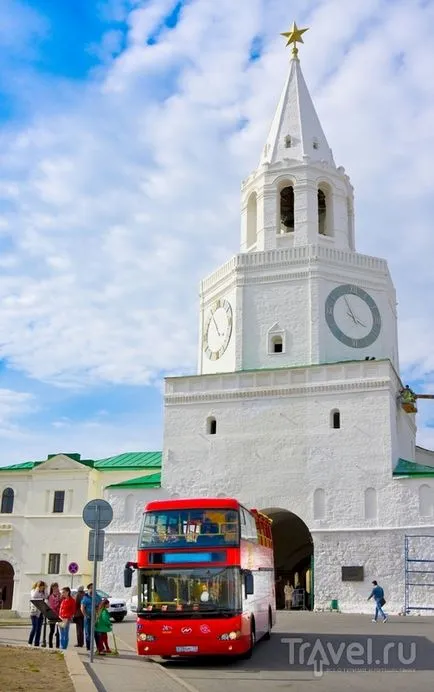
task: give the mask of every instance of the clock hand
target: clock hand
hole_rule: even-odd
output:
[[[344,299],[345,301],[349,312],[347,314],[351,316],[354,321],[355,321],[355,318],[350,306],[347,298],[345,296]]]
[[[361,326],[366,327],[366,325],[360,321],[360,320],[356,318],[356,323],[360,325]]]
[[[221,337],[221,335],[218,328],[214,315],[212,315],[212,320],[214,323],[217,333],[218,336]]]

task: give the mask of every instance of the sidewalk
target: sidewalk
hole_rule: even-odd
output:
[[[124,690],[131,692],[197,692],[197,690],[188,683],[180,679],[155,661],[138,657],[129,645],[117,636],[117,643],[119,652],[118,656],[95,657],[91,665],[89,658],[89,653],[71,646],[72,651],[79,652],[79,658],[93,683],[97,692],[118,692]],[[22,627],[0,627],[0,643],[23,646],[27,643],[28,633],[28,628]]]

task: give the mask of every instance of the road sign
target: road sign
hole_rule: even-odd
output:
[[[68,568],[68,572],[72,575],[74,575],[78,573],[79,569],[79,567],[77,563],[73,562],[69,564]]]
[[[95,530],[89,531],[88,554],[88,561],[102,561],[104,556],[104,542],[105,534],[104,530],[95,531]]]
[[[92,529],[104,529],[110,524],[113,518],[113,510],[111,506],[107,501],[100,499],[96,499],[88,502],[84,507],[82,516],[85,524]]]
[[[107,501],[100,499],[96,499],[88,502],[84,507],[82,516],[84,522],[91,530],[89,533],[88,556],[88,560],[93,562],[93,582],[91,616],[90,647],[90,661],[92,664],[94,657],[94,645],[95,623],[97,579],[97,563],[103,560],[104,552],[104,530],[111,522],[113,518],[113,510],[111,506]]]

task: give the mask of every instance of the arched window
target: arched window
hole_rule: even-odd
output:
[[[13,512],[14,500],[14,490],[9,487],[4,489],[2,494],[1,509],[1,513],[6,513],[8,514]]]
[[[340,411],[336,409],[331,410],[330,419],[330,424],[333,429],[340,429],[341,425],[341,420]]]
[[[278,335],[272,337],[272,352],[275,353],[282,353],[283,351],[283,341],[282,336]]]
[[[375,519],[377,516],[377,491],[373,488],[367,488],[365,491],[364,501],[365,507],[364,506],[365,514],[365,519]]]
[[[420,486],[419,491],[419,511],[421,516],[425,517],[429,517],[433,516],[434,498],[434,490],[429,485],[425,484]]]
[[[215,418],[210,416],[207,420],[207,433],[211,435],[215,435],[217,430],[217,423]]]
[[[280,214],[281,232],[285,233],[294,231],[294,191],[293,186],[287,186],[282,189],[280,193]]]
[[[256,244],[257,240],[257,196],[255,191],[250,196],[248,201],[247,208],[247,248],[248,248]]]
[[[314,512],[314,519],[323,519],[325,516],[325,491],[321,488],[317,488],[314,493],[314,502],[313,500],[314,508],[313,506]]]
[[[135,497],[133,494],[129,494],[125,499],[125,520],[128,521],[133,521],[135,517]]]
[[[318,189],[318,230],[319,234],[323,235],[327,235],[327,207],[326,194],[322,189]]]

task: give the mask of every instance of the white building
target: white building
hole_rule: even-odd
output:
[[[403,387],[399,374],[396,297],[386,260],[357,253],[353,205],[353,189],[344,168],[336,164],[309,95],[295,50],[278,108],[256,170],[242,183],[241,251],[202,282],[200,304],[199,375],[166,380],[162,483],[168,495],[233,496],[273,517],[277,572],[283,579],[298,580],[314,593],[314,608],[328,608],[334,599],[345,611],[365,611],[373,578],[385,585],[389,612],[400,612],[405,604],[405,569],[418,570],[423,564],[405,561],[405,535],[426,536],[410,540],[409,550],[412,558],[434,559],[434,488],[434,453],[416,448],[416,413],[404,411],[400,394]],[[410,587],[407,606],[434,606],[434,588]],[[412,574],[412,582],[432,581],[427,575]]]
[[[68,571],[68,564],[76,562],[80,570],[73,578],[74,586],[91,582],[92,567],[88,560],[88,539],[89,531],[82,519],[83,508],[89,500],[102,497],[106,489],[112,485],[132,479],[149,487],[160,485],[161,452],[139,452],[120,455],[99,461],[81,459],[80,454],[64,454],[50,455],[47,460],[0,467],[0,608],[12,609],[27,615],[29,611],[29,595],[33,583],[40,579],[50,582],[56,581],[61,585],[71,585],[72,578]],[[125,507],[121,512],[125,517]]]

